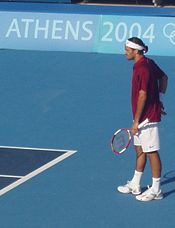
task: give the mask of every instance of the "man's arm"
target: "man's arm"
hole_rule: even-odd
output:
[[[139,121],[143,111],[147,97],[147,93],[143,90],[140,90],[139,93],[137,105],[137,109],[135,115],[133,125],[131,130],[133,134],[135,134],[139,131],[138,130]]]
[[[164,109],[163,101],[163,97],[166,91],[168,83],[168,79],[167,75],[164,75],[163,77],[159,79],[159,96],[161,107],[161,113],[162,115],[166,115],[167,114]]]
[[[161,93],[165,94],[167,87],[168,83],[168,79],[167,75],[164,75],[163,77],[159,79],[159,93]]]

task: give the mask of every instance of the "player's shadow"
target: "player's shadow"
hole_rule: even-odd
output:
[[[172,170],[164,174],[163,179],[161,182],[162,187],[164,185],[166,185],[170,183],[175,182],[175,170]],[[175,193],[175,188],[167,192],[164,192],[164,197],[168,197],[170,195]]]

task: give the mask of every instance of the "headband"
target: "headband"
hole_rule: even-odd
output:
[[[139,50],[142,51],[140,50],[145,50],[145,47],[142,46],[131,41],[127,40],[125,45],[130,48]]]

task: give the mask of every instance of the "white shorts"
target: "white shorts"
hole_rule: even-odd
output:
[[[144,153],[145,152],[151,152],[158,151],[160,148],[159,131],[158,127],[158,123],[148,123],[148,124],[140,129],[137,135],[134,135],[134,145],[137,146],[141,146]]]

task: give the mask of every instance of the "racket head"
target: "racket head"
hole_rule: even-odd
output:
[[[132,139],[130,130],[125,128],[122,128],[120,129],[114,133],[114,134],[111,141],[111,147],[112,151],[116,154],[120,154],[127,150],[128,146],[129,147],[131,140]]]

